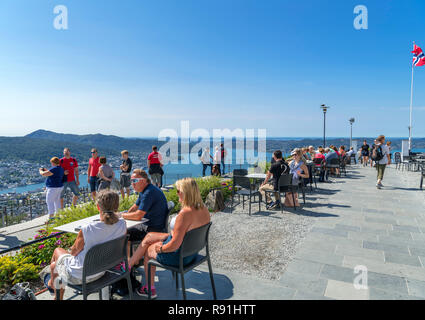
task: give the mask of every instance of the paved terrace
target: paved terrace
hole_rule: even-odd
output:
[[[418,191],[419,173],[403,172],[388,167],[383,183],[385,187],[378,191],[375,186],[376,170],[370,167],[352,166],[348,171],[348,177],[332,178],[333,183],[320,183],[317,191],[307,193],[307,203],[302,210],[268,211],[262,205],[262,211],[257,213],[258,205],[253,205],[251,218],[247,213],[247,204],[244,211],[240,203],[232,215],[228,209],[212,216],[213,225],[210,235],[212,262],[218,299],[372,299],[425,299],[425,192]],[[187,274],[185,278],[188,299],[213,299],[206,264]],[[158,299],[182,299],[181,292],[176,290],[169,271],[157,270],[157,281]],[[359,265],[367,267],[367,289],[355,290],[353,283],[358,274],[354,274],[354,268]],[[9,230],[7,238],[27,240],[29,231],[19,232]],[[69,287],[64,298],[80,299]],[[52,299],[48,293],[39,294],[38,299]],[[98,294],[92,294],[88,299],[98,299]],[[4,233],[0,229],[0,244]]]

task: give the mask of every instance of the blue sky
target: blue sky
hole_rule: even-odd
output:
[[[320,106],[323,102],[331,107],[327,116],[327,136],[348,136],[350,131],[348,118],[355,117],[353,136],[375,136],[382,133],[391,136],[408,136],[412,40],[425,49],[425,1],[415,1],[341,1],[231,0],[92,1],[73,0],[39,1],[1,0],[0,5],[0,136],[21,136],[41,128],[58,132],[84,134],[99,133],[130,137],[157,136],[160,131],[167,128],[179,130],[181,120],[190,120],[190,129],[267,129],[268,136],[302,137],[322,136],[323,116]],[[413,137],[425,136],[425,67],[415,69],[414,122]],[[368,30],[357,30],[353,27],[354,7],[360,4],[368,7]],[[56,30],[53,26],[55,5],[65,5],[68,9],[68,30]]]

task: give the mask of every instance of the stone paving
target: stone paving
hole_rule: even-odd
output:
[[[375,187],[376,179],[376,169],[367,167],[356,166],[349,168],[347,177],[332,178],[332,183],[317,184],[318,190],[307,194],[307,203],[304,210],[317,213],[312,228],[296,248],[296,254],[277,280],[268,280],[236,272],[213,267],[218,298],[251,300],[256,299],[310,299],[368,299],[372,300],[385,299],[425,299],[425,192],[419,190],[419,173],[396,171],[393,166],[388,167],[383,182],[385,187],[379,190]],[[188,299],[211,299],[212,295],[207,266],[202,266],[185,275],[188,295]],[[159,294],[158,299],[182,299],[181,291],[176,289],[169,271],[158,271],[156,284]],[[81,299],[81,295],[74,298],[72,290],[67,290],[65,298]],[[37,299],[51,299],[48,293],[42,293]],[[293,211],[286,210],[283,215],[297,214]],[[367,288],[356,288],[355,284],[367,285]],[[93,294],[88,299],[98,299],[98,295]],[[360,268],[360,273],[355,273],[356,268]],[[141,299],[135,294],[135,299]]]
[[[339,299],[425,299],[425,217],[423,193],[418,189],[419,183],[418,173],[396,171],[391,165],[387,170],[382,183],[386,186],[379,190],[375,187],[376,179],[376,172],[375,168],[355,166],[349,173],[347,178],[337,179],[326,188],[330,194],[326,197],[320,197],[309,205],[319,212],[335,214],[324,218],[318,218],[312,229],[298,249],[295,257],[286,270],[280,280],[280,284],[297,290],[294,298],[322,299],[326,298]],[[361,274],[353,272],[356,266],[367,269],[367,289],[355,289],[354,284],[355,278]]]

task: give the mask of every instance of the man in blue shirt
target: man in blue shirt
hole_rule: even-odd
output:
[[[146,172],[140,169],[134,170],[130,181],[135,191],[139,193],[139,196],[136,202],[126,213],[122,213],[122,218],[129,220],[142,221],[142,224],[128,230],[129,238],[129,246],[132,241],[142,241],[148,232],[166,232],[167,217],[168,211],[167,201],[163,192],[157,187],[152,184]]]

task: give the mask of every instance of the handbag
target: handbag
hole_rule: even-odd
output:
[[[28,282],[24,282],[22,283],[18,283],[13,286],[9,291],[9,292],[4,295],[2,299],[3,300],[19,300],[17,301],[37,300],[34,293],[29,287],[29,283]]]

